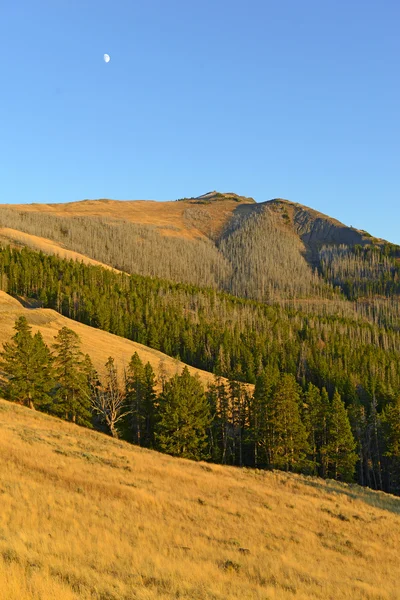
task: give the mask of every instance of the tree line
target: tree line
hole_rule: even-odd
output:
[[[80,339],[74,331],[66,327],[59,330],[51,349],[45,344],[39,331],[33,335],[26,318],[22,316],[15,321],[15,334],[0,354],[0,367],[3,373],[5,395],[9,399],[86,427],[94,427],[143,447],[156,449],[175,456],[241,466],[282,469],[287,471],[307,473],[352,482],[357,457],[348,414],[338,391],[330,399],[325,389],[320,390],[311,384],[303,391],[292,375],[266,369],[259,375],[253,395],[242,383],[233,380],[226,382],[219,377],[205,391],[197,376],[191,376],[187,367],[168,380],[160,374],[161,393],[156,391],[156,376],[150,364],[143,364],[137,353],[133,355],[121,381],[112,357],[105,363],[105,379],[101,382],[88,355],[84,356],[80,350]]]
[[[360,319],[305,314],[298,310],[241,299],[214,290],[145,277],[120,274],[101,268],[48,256],[25,249],[19,250],[7,247],[0,250],[0,287],[11,294],[36,298],[40,305],[54,309],[71,318],[147,345],[194,366],[227,378],[239,385],[247,382],[256,384],[264,371],[291,375],[304,393],[310,383],[320,390],[325,389],[330,399],[339,394],[349,415],[352,433],[357,445],[356,479],[360,483],[374,488],[395,490],[396,470],[386,454],[390,449],[396,456],[395,428],[388,425],[396,420],[396,403],[400,393],[400,332],[394,328],[383,328]],[[215,448],[223,448],[222,456],[237,464],[265,464],[263,445],[252,448],[248,435],[248,423],[253,422],[248,407],[255,405],[246,401],[233,411],[235,419],[245,423],[247,427],[234,428],[237,434],[220,439],[221,431],[213,431],[211,438],[220,440]]]

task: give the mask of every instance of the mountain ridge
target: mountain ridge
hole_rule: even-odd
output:
[[[80,261],[84,257],[121,271],[213,288],[257,301],[283,303],[315,300],[315,304],[334,299],[340,304],[343,299],[361,295],[359,282],[366,271],[381,279],[379,291],[387,279],[397,279],[395,262],[400,256],[397,246],[361,230],[347,226],[336,219],[298,203],[279,198],[256,203],[254,199],[232,193],[223,193],[212,191],[197,197],[171,202],[144,201],[88,200],[63,204],[0,205],[0,237],[6,244],[19,237],[19,243],[51,253],[76,252]],[[357,248],[364,248],[366,252],[361,255]],[[376,251],[373,260],[370,250]],[[379,269],[376,258],[379,254]]]

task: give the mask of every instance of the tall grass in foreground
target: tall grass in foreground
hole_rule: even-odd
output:
[[[112,600],[189,598],[195,600],[257,599],[394,600],[399,598],[400,557],[400,499],[357,487],[281,473],[252,471],[179,460],[132,446],[5,402],[0,401],[0,598],[10,600],[62,600],[83,599]]]

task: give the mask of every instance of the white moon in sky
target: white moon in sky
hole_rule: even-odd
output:
[[[110,60],[110,56],[108,54],[104,54],[104,56],[103,57],[105,62],[108,63]]]

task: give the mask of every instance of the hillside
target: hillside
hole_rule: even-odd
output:
[[[144,450],[0,400],[0,489],[2,509],[0,515],[0,597],[9,600],[126,600],[134,598],[141,600],[180,598],[190,600],[270,599],[325,600],[396,600],[398,596],[400,541],[400,500],[388,495],[338,483],[282,473],[254,471],[186,461]]]
[[[0,207],[0,240],[23,245],[65,257],[73,256],[81,260],[105,264],[121,271],[223,290],[238,296],[269,303],[289,304],[311,312],[352,313],[348,302],[368,296],[368,306],[364,302],[354,310],[371,319],[394,318],[399,322],[400,311],[398,302],[388,310],[381,306],[381,298],[399,294],[396,286],[387,287],[388,280],[396,282],[399,252],[394,246],[367,233],[344,225],[335,219],[304,206],[286,200],[276,199],[256,204],[253,199],[230,193],[211,192],[196,198],[186,198],[174,202],[91,200],[62,204],[4,205]],[[368,280],[378,280],[378,285],[371,292],[358,282],[367,273]]]
[[[177,372],[181,372],[184,366],[182,362],[178,361],[163,353],[127,339],[77,322],[61,315],[54,310],[41,308],[26,308],[17,300],[4,292],[0,291],[0,349],[4,342],[9,342],[14,332],[13,328],[16,319],[20,316],[25,316],[32,327],[33,332],[40,331],[46,344],[50,346],[54,343],[54,337],[62,327],[68,327],[77,333],[81,340],[81,349],[84,354],[89,354],[96,369],[100,374],[104,372],[104,366],[109,356],[114,358],[121,375],[128,364],[132,356],[136,351],[144,363],[149,362],[157,375],[161,361],[167,377],[171,377]],[[200,379],[205,386],[214,380],[213,374],[188,366],[192,374],[198,373]]]
[[[82,262],[86,264],[97,265],[107,268],[113,268],[108,265],[95,260],[83,254],[69,250],[59,243],[45,238],[29,234],[24,232],[9,228],[4,227],[0,229],[0,243],[1,243],[15,247],[28,247],[35,251],[42,252],[49,255],[56,255],[64,259]]]
[[[162,235],[192,239],[202,237],[217,236],[233,212],[238,208],[238,204],[252,204],[255,200],[234,194],[219,194],[215,191],[199,197],[183,199],[178,202],[161,202],[146,200],[128,200],[124,201],[105,199],[80,201],[63,204],[39,204],[3,205],[5,209],[20,213],[25,212],[62,217],[98,217],[123,220],[139,225],[156,227]]]

